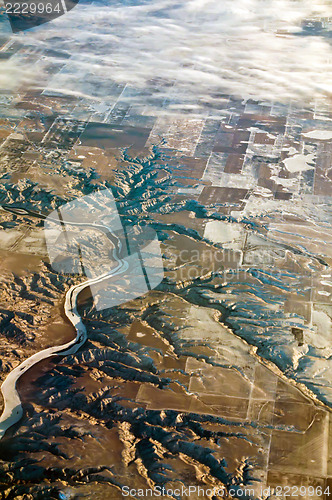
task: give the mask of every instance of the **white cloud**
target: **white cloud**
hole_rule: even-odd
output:
[[[320,0],[191,0],[179,2],[175,0],[152,0],[143,4],[127,6],[122,4],[102,5],[97,3],[89,4],[80,4],[67,14],[48,24],[16,37],[27,46],[65,50],[73,56],[67,63],[66,77],[60,77],[61,85],[69,91],[87,95],[83,74],[92,72],[103,82],[114,80],[120,83],[129,83],[135,87],[145,88],[149,79],[158,78],[177,82],[178,91],[184,100],[211,100],[214,92],[223,92],[245,97],[283,101],[291,99],[306,103],[314,97],[328,93],[327,84],[332,78],[331,46],[328,40],[321,37],[296,36],[302,21],[317,16],[332,16],[331,2]],[[31,82],[37,85],[43,75],[43,63],[35,65],[29,76]],[[27,80],[27,68],[23,65],[22,74],[18,75],[16,69],[15,80]],[[165,96],[170,89],[164,88]]]

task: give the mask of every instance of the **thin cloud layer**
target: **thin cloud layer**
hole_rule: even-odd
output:
[[[190,0],[179,2],[175,0],[152,0],[128,5],[111,2],[107,4],[80,4],[65,16],[33,30],[15,36],[19,41],[34,50],[41,47],[64,51],[71,56],[61,74],[50,81],[49,87],[95,99],[107,98],[107,85],[114,81],[121,84],[127,83],[136,88],[145,89],[158,78],[158,96],[190,103],[193,109],[199,109],[205,103],[217,98],[216,93],[225,93],[247,98],[283,101],[294,99],[300,103],[309,103],[314,97],[332,94],[332,65],[330,40],[322,36],[300,36],[302,23],[307,19],[332,16],[332,6],[329,1],[317,0],[199,0]],[[22,74],[16,66],[15,77],[17,82],[38,86],[38,81],[46,77],[42,62],[27,75],[27,67],[22,64]],[[85,75],[92,75],[103,85],[99,92],[85,84]]]

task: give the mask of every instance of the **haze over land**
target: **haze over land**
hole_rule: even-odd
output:
[[[151,79],[166,80],[157,93],[169,97],[168,86],[171,82],[176,81],[176,92],[170,93],[194,112],[207,102],[214,102],[217,97],[213,94],[222,91],[233,95],[286,102],[291,98],[302,104],[317,96],[332,92],[331,35],[331,27],[315,32],[311,24],[318,19],[327,19],[332,16],[332,7],[330,1],[290,0],[228,0],[221,2],[209,0],[192,0],[181,3],[170,0],[153,0],[140,2],[82,2],[65,16],[59,18],[44,26],[16,36],[17,40],[31,47],[31,51],[44,49],[49,45],[54,50],[62,50],[65,56],[71,58],[71,69],[50,82],[50,87],[65,93],[101,99],[105,96],[107,82],[125,83],[143,89]],[[5,87],[28,81],[39,87],[42,62],[37,73],[23,61],[19,66],[11,60],[1,78]],[[93,73],[104,83],[98,88],[88,89],[84,84],[84,74]]]
[[[1,380],[29,356],[52,345],[60,345],[76,337],[63,312],[65,293],[84,277],[63,275],[49,264],[42,221],[27,212],[14,212],[15,208],[47,214],[66,203],[106,187],[113,192],[124,228],[153,228],[159,235],[165,271],[163,283],[142,297],[100,312],[88,292],[81,295],[78,308],[89,337],[78,352],[42,362],[23,375],[18,385],[24,416],[0,441],[0,490],[8,498],[59,498],[60,493],[67,498],[83,495],[104,500],[121,498],[120,486],[196,484],[208,487],[215,484],[242,487],[253,484],[259,499],[259,483],[274,486],[283,483],[329,487],[332,480],[331,417],[332,392],[331,303],[331,216],[332,148],[331,75],[332,6],[328,1],[154,1],[80,3],[64,17],[24,33],[10,36],[5,18],[0,61],[0,200],[2,221],[0,230],[1,274],[0,316]],[[126,279],[119,286],[124,296],[133,284]]]

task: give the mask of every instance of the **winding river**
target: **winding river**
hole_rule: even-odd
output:
[[[0,419],[0,439],[2,439],[8,429],[19,421],[23,415],[23,410],[20,398],[16,386],[18,379],[33,366],[43,360],[52,356],[73,354],[84,344],[87,338],[87,333],[86,328],[77,309],[77,300],[80,293],[89,286],[110,278],[126,271],[129,264],[117,255],[121,250],[121,242],[109,227],[101,224],[87,223],[78,223],[63,221],[67,224],[89,227],[103,232],[111,239],[113,246],[112,252],[116,265],[108,272],[79,284],[72,286],[67,292],[65,298],[64,309],[66,316],[76,330],[76,337],[68,343],[47,348],[31,356],[11,371],[1,386],[4,403],[4,409]],[[20,215],[27,215],[40,218],[45,219],[44,215],[39,213],[23,209],[6,206],[1,206],[5,210]],[[54,222],[60,222],[54,219]]]

